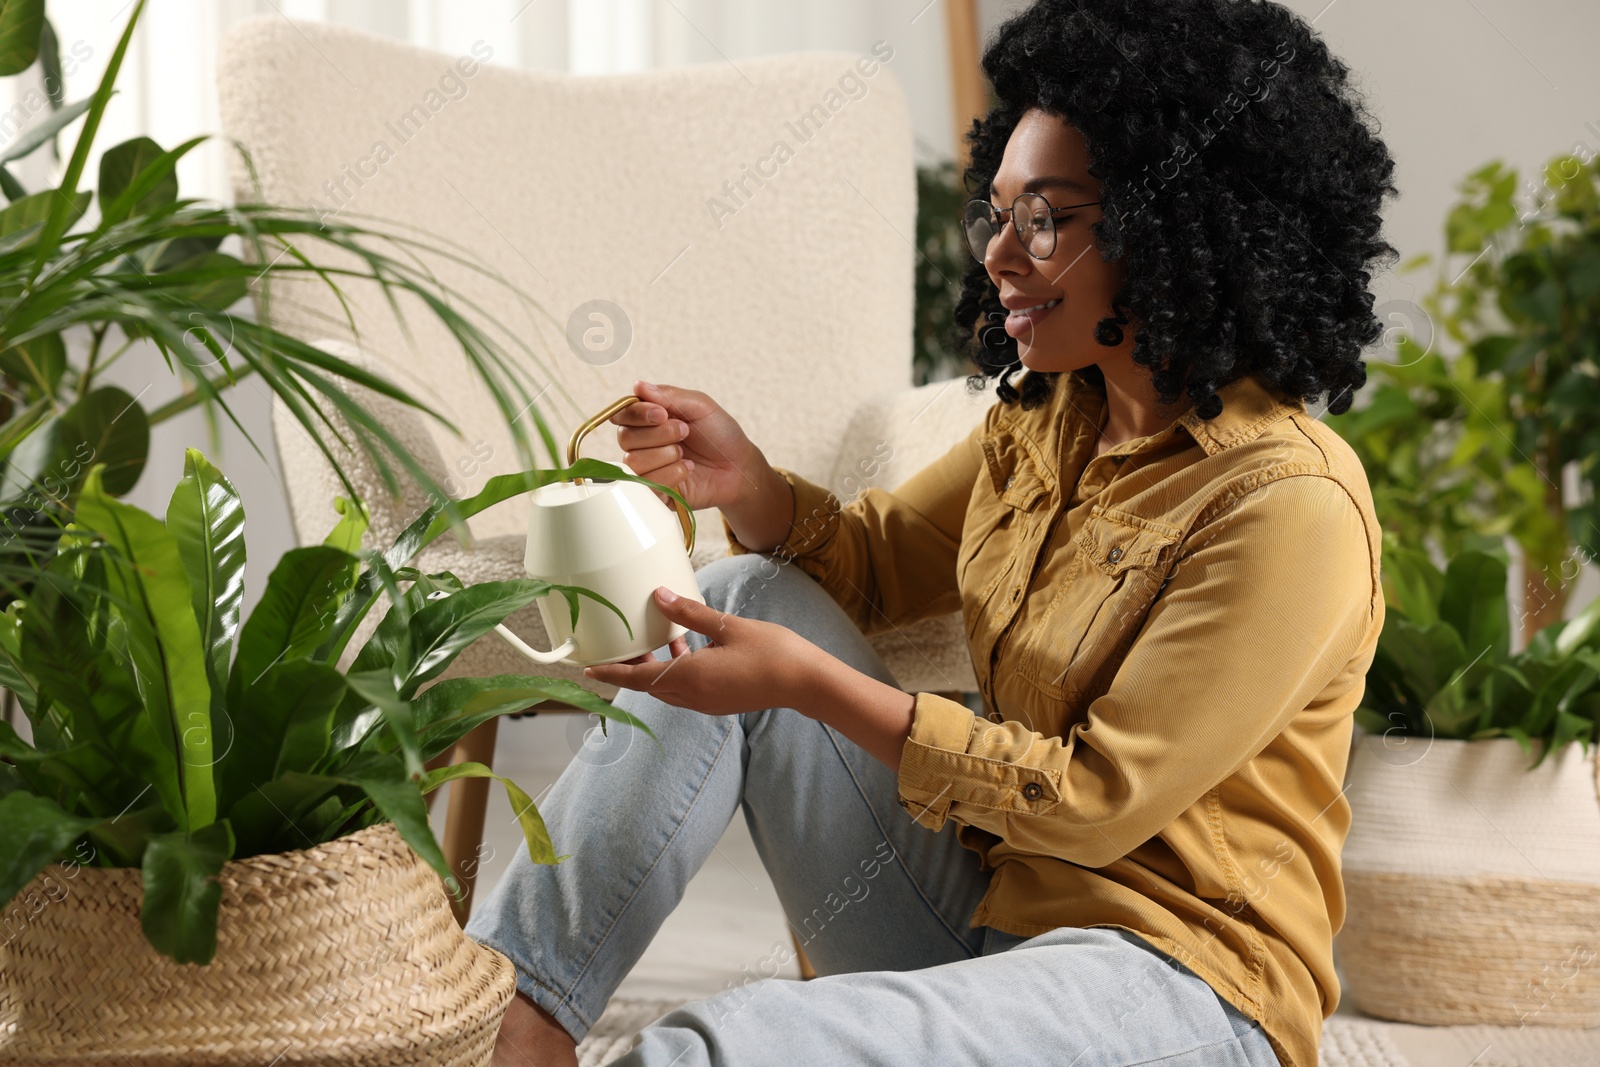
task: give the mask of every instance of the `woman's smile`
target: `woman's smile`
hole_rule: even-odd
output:
[[[1008,335],[1019,340],[1031,336],[1040,321],[1062,302],[1062,298],[1058,297],[1049,300],[1023,307],[1010,309],[1003,325]]]

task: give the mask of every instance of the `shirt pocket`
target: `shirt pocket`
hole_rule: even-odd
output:
[[[986,599],[1007,569],[1007,563],[1015,551],[1018,535],[1028,513],[1044,505],[1054,486],[1054,480],[1014,431],[1004,426],[979,439],[985,462],[983,471],[976,480],[963,529],[963,536],[957,559],[957,584],[979,603]]]
[[[1091,689],[1118,664],[1164,584],[1184,532],[1171,524],[1095,504],[1073,540],[1074,558],[1041,616],[1024,620],[1028,632],[1022,643],[1019,672],[1030,684],[1053,699],[1075,699]]]

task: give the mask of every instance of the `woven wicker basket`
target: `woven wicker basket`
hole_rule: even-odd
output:
[[[500,1022],[514,991],[514,969],[504,956],[467,938],[454,921],[440,880],[387,822],[303,851],[247,858],[224,865],[217,954],[210,965],[178,964],[152,950],[141,931],[139,870],[52,867],[18,897],[31,914],[0,952],[0,1063],[25,1067],[68,1065],[340,1065],[459,1067],[488,1064]]]
[[[1600,765],[1576,743],[1562,747],[1535,770],[1514,740],[1407,740],[1410,750],[1375,735],[1363,737],[1351,761],[1348,792],[1353,820],[1342,858],[1348,915],[1335,943],[1347,991],[1363,1014],[1418,1024],[1543,1025],[1589,1027],[1600,1025]]]

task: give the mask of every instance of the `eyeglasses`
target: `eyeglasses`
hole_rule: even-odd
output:
[[[1035,259],[1045,259],[1054,253],[1056,242],[1055,218],[1061,213],[1080,207],[1098,205],[1100,200],[1053,209],[1045,197],[1038,193],[1023,193],[1016,198],[1009,209],[997,209],[986,200],[976,199],[968,202],[963,212],[962,229],[969,251],[980,262],[984,261],[989,244],[1000,231],[1004,216],[1009,216],[1022,247]]]

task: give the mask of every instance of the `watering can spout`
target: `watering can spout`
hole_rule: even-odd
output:
[[[533,661],[544,664],[556,663],[564,659],[575,651],[577,644],[576,636],[570,636],[561,644],[549,651],[540,651],[527,644],[505,625],[497,625],[494,630],[514,648]]]

